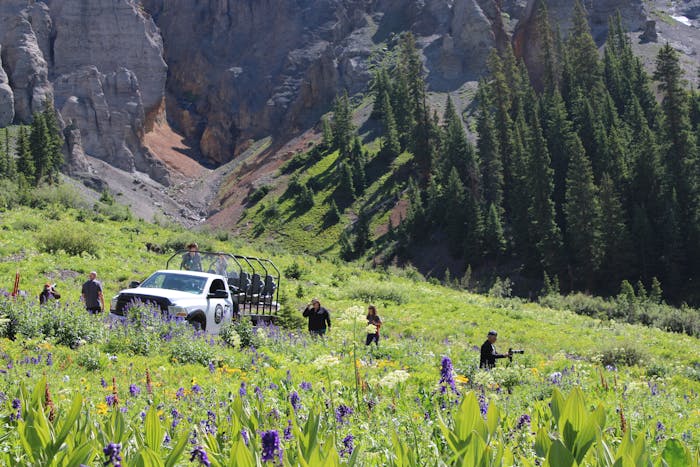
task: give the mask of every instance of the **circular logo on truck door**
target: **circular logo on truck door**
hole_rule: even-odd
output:
[[[222,320],[224,315],[224,311],[222,306],[221,304],[217,304],[215,308],[214,317],[215,323],[217,324],[221,323]]]

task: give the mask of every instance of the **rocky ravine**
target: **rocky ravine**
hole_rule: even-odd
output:
[[[459,91],[483,74],[488,51],[511,40],[530,66],[537,66],[539,41],[531,26],[537,0],[225,0],[210,1],[170,0],[1,0],[0,9],[0,127],[12,122],[30,122],[31,114],[53,99],[66,127],[69,173],[105,180],[115,192],[135,191],[121,182],[124,173],[142,172],[157,182],[143,198],[151,199],[156,191],[185,208],[167,212],[192,224],[206,217],[208,203],[217,190],[218,175],[200,166],[194,169],[182,159],[199,158],[220,166],[234,159],[254,142],[272,134],[276,147],[315,124],[339,91],[363,92],[371,76],[371,69],[402,31],[412,30],[423,52],[431,90],[438,96]],[[686,61],[697,66],[698,31],[696,21],[700,6],[697,1],[678,2],[631,0],[585,0],[596,40],[604,40],[608,16],[618,9],[630,31],[641,31],[647,19],[656,17],[660,41],[668,40],[683,52]],[[550,15],[566,31],[573,6],[570,0],[548,0]],[[190,196],[192,185],[206,185],[196,189],[197,197]],[[657,44],[646,45],[651,58]],[[170,131],[170,126],[184,137],[184,142]],[[188,180],[196,176],[203,177],[201,183]],[[147,139],[149,132],[161,135]]]

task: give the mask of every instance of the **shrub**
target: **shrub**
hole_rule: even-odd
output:
[[[249,206],[255,204],[261,200],[270,192],[272,186],[266,185],[262,185],[256,189],[248,196],[247,203]]]
[[[81,195],[76,189],[69,185],[62,184],[56,185],[43,185],[32,190],[29,194],[28,204],[34,208],[40,208],[50,206],[55,206],[56,211],[62,211],[68,208],[83,209],[87,209],[87,204]]]
[[[241,344],[241,339],[237,332],[236,333],[236,328],[233,322],[231,322],[222,327],[219,335],[223,342],[230,346],[234,348],[240,348]]]
[[[284,276],[288,279],[295,279],[299,280],[304,275],[305,271],[295,260],[293,263],[283,270]]]
[[[74,256],[79,256],[85,253],[96,256],[98,252],[98,243],[96,237],[91,232],[84,229],[77,229],[70,224],[64,223],[60,223],[38,235],[38,242],[41,250],[50,253],[56,253],[60,251],[64,251],[68,254]]]
[[[351,283],[346,286],[346,293],[349,298],[366,302],[392,302],[398,305],[405,304],[408,300],[408,293],[400,286],[390,282],[363,282],[355,282]]]
[[[240,344],[241,348],[251,347],[255,348],[260,345],[260,341],[255,328],[254,328],[250,319],[246,317],[240,317],[232,322],[231,325],[240,338]]]
[[[172,341],[170,355],[172,362],[207,365],[214,360],[215,354],[215,349],[205,339],[197,337],[193,339],[191,335],[188,337],[182,336]]]
[[[12,226],[13,230],[18,231],[39,231],[39,222],[34,219],[27,218],[23,218],[14,222]]]
[[[595,356],[593,360],[598,362],[604,366],[618,366],[620,365],[631,366],[640,364],[644,358],[643,352],[634,344],[630,342],[604,348],[600,354]]]
[[[105,358],[98,349],[90,346],[79,350],[76,359],[76,363],[88,371],[95,371],[102,370],[105,366]]]

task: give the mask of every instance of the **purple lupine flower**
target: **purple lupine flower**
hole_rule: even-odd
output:
[[[441,369],[440,390],[443,395],[446,391],[446,386],[449,386],[455,394],[460,394],[456,387],[454,379],[454,373],[452,364],[451,360],[448,356],[444,356],[441,363]]]
[[[291,382],[292,379],[291,372],[289,369],[286,372],[286,380],[289,382]]]
[[[129,388],[130,395],[133,396],[137,396],[139,395],[141,391],[140,387],[134,384],[131,384]]]
[[[48,366],[52,366],[53,364],[53,362],[52,353],[48,353],[46,361],[46,365]]]
[[[516,425],[516,430],[519,430],[525,427],[529,427],[531,423],[531,419],[529,415],[528,414],[524,414],[520,416]]]
[[[292,422],[289,418],[288,420],[288,424],[286,428],[284,430],[284,440],[289,441],[293,438],[292,431]]]
[[[12,400],[11,407],[14,409],[21,409],[21,401],[17,398],[15,398]]]
[[[103,448],[103,452],[107,460],[102,464],[105,466],[112,465],[115,467],[121,467],[121,463],[122,459],[120,455],[121,449],[122,447],[120,443],[111,443]]]
[[[210,410],[208,410],[207,413],[207,419],[205,422],[205,431],[210,434],[215,435],[216,435],[217,431],[216,418],[216,414]]]
[[[303,390],[307,391],[311,391],[312,389],[312,385],[310,382],[302,381],[300,384],[300,388]]]
[[[275,408],[272,408],[269,413],[268,416],[275,419],[275,420],[279,420],[280,419],[280,415],[279,411]]]
[[[654,396],[659,395],[658,386],[656,383],[652,384],[651,382],[648,382],[648,386],[650,390],[651,395]]]
[[[248,432],[245,428],[242,428],[241,431],[241,435],[243,439],[246,446],[248,446],[250,440]]]
[[[177,427],[182,417],[181,416],[177,409],[173,408],[171,411],[172,418],[173,417],[171,426],[173,429]]]
[[[260,401],[261,400],[263,399],[263,393],[262,389],[258,386],[256,385],[254,389],[254,392]]]
[[[211,465],[206,452],[202,446],[198,445],[190,452],[191,457],[190,458],[190,462],[198,461],[200,465],[203,465],[207,467],[210,467]]]
[[[208,366],[209,370],[210,373],[214,373],[216,370],[215,366],[213,362],[210,362]]]
[[[343,447],[340,452],[340,456],[343,457],[352,455],[352,454],[354,450],[354,437],[352,434],[348,434],[342,441],[343,443]]]
[[[483,391],[478,395],[479,406],[480,404],[480,409],[481,415],[485,417],[488,411],[489,403],[485,396],[485,395]]]
[[[100,383],[103,388],[106,388],[107,387],[107,383],[105,379],[103,378],[101,378],[101,383]]]
[[[549,375],[549,379],[550,383],[554,385],[558,385],[561,384],[562,378],[562,373],[560,372],[555,372]]]
[[[665,426],[664,425],[661,421],[657,421],[656,428],[657,431],[663,431],[665,430]]]
[[[105,397],[106,404],[111,407],[112,406],[114,406],[117,401],[117,397],[113,394],[110,394]]]
[[[617,370],[615,366],[613,365],[606,365],[605,368],[607,371],[615,371]]]
[[[167,446],[168,445],[170,444],[171,440],[171,439],[170,435],[166,432],[164,437],[163,444]]]
[[[202,392],[202,387],[198,384],[194,384],[192,387],[192,392],[196,394],[198,394]]]
[[[347,422],[346,418],[353,413],[353,409],[351,407],[341,404],[335,409],[335,416],[338,423],[343,424]]]
[[[301,408],[301,401],[297,391],[292,391],[290,394],[289,399],[295,413]]]
[[[185,388],[181,387],[176,391],[175,397],[179,399],[183,397],[184,395],[184,389]]]
[[[241,382],[240,388],[239,391],[239,395],[242,397],[246,395],[247,393],[246,384],[245,382]]]
[[[142,422],[145,421],[146,415],[147,417],[146,411],[143,411],[143,410],[139,413],[140,419],[141,417]]]
[[[282,458],[282,449],[280,442],[279,434],[277,430],[271,430],[262,432],[262,462],[275,462],[275,457],[277,457],[281,464]]]
[[[269,389],[274,390],[280,389],[278,385],[274,383],[270,383],[269,388]]]

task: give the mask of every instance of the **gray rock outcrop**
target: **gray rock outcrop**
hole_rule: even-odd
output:
[[[167,67],[163,59],[163,45],[161,37],[153,21],[139,9],[137,2],[130,0],[93,0],[87,1],[65,0],[48,0],[54,20],[53,67],[52,72],[57,76],[71,72],[81,66],[90,65],[94,66],[103,73],[111,73],[123,67],[132,71],[137,76],[146,116],[144,124],[150,125],[162,110]]]
[[[12,123],[14,116],[14,97],[13,92],[9,84],[7,75],[2,66],[2,60],[0,59],[0,128],[4,127]],[[0,57],[2,56],[2,47],[0,44]]]
[[[150,155],[142,144],[145,113],[136,75],[125,67],[111,73],[103,74],[94,66],[85,66],[71,73],[59,76],[55,81],[56,97],[55,104],[66,124],[73,128],[80,130],[80,146],[86,154],[101,159],[118,168],[128,171],[138,170],[150,174],[153,178],[166,184],[168,180],[161,164]]]
[[[42,110],[45,103],[53,101],[53,91],[48,75],[48,66],[44,58],[26,12],[22,13],[10,18],[6,18],[3,22],[2,38],[0,42],[2,46],[2,61],[10,82],[13,91],[15,120],[30,122],[34,113]]]

